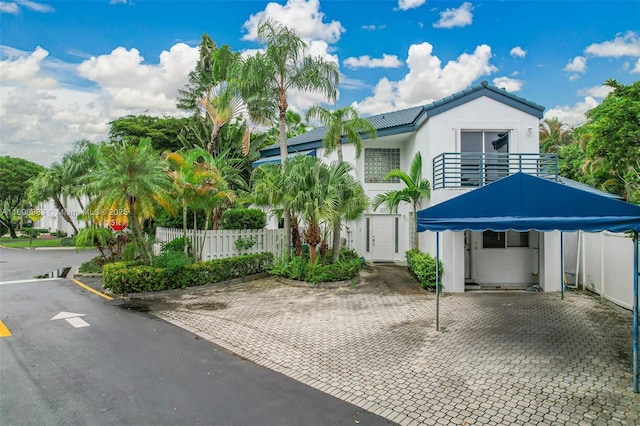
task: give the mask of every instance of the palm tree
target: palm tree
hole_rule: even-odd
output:
[[[65,171],[63,165],[59,163],[54,163],[50,168],[43,171],[35,178],[32,181],[28,193],[28,198],[33,202],[52,200],[54,204],[66,222],[70,224],[76,236],[78,232],[78,228],[68,213],[62,200],[66,190],[70,185],[69,175]]]
[[[422,160],[421,153],[417,152],[414,157],[410,166],[409,174],[399,169],[394,169],[388,172],[384,178],[385,181],[393,178],[398,178],[405,184],[405,188],[399,190],[387,192],[376,196],[373,202],[373,207],[374,211],[381,205],[385,205],[388,211],[397,213],[398,206],[402,203],[407,203],[411,204],[416,224],[414,239],[415,250],[419,250],[419,237],[417,223],[417,213],[421,198],[430,199],[430,184],[428,180],[422,178]]]
[[[343,218],[347,220],[355,220],[362,216],[370,202],[361,184],[351,173],[353,169],[349,163],[343,162],[339,162],[330,164],[329,171],[329,177],[327,185],[335,187],[331,192],[335,197],[335,214],[330,221],[333,231],[332,263],[336,263],[339,259],[340,249],[340,237],[341,223]]]
[[[539,133],[539,137],[541,149],[542,152],[555,153],[559,151],[562,146],[573,143],[573,131],[569,126],[563,123],[556,117],[544,119],[540,124]]]
[[[128,219],[134,240],[143,261],[151,263],[153,255],[144,235],[143,224],[144,220],[154,217],[159,206],[173,210],[170,194],[171,184],[165,165],[158,153],[153,149],[150,138],[145,138],[137,145],[132,145],[125,142],[103,146],[99,153],[96,167],[91,174],[90,190],[97,195],[87,208],[90,214],[103,223],[113,220],[120,221]]]
[[[356,158],[359,158],[362,151],[362,141],[361,134],[366,134],[371,138],[377,138],[377,133],[376,129],[370,121],[360,117],[355,109],[350,106],[345,107],[332,111],[319,105],[314,105],[306,112],[306,120],[313,118],[318,119],[327,127],[327,131],[323,141],[323,145],[327,155],[337,150],[338,161],[343,162],[342,144],[344,139],[346,142],[354,144],[356,151]]]
[[[242,69],[242,76],[239,81],[242,86],[243,98],[248,102],[250,111],[258,108],[266,118],[277,116],[279,121],[279,137],[281,162],[283,167],[287,160],[286,114],[288,110],[287,93],[290,89],[319,92],[325,95],[331,103],[337,99],[337,90],[339,75],[336,63],[326,61],[319,57],[305,56],[306,45],[295,31],[274,20],[269,19],[260,23],[258,30],[258,39],[266,44],[266,50],[246,59]],[[284,211],[285,233],[287,237],[287,248],[291,241],[291,224],[288,211]],[[286,250],[287,256],[290,250]]]
[[[172,152],[164,153],[172,168],[168,173],[172,180],[174,189],[181,203],[183,218],[184,257],[188,257],[187,214],[189,207],[194,207],[201,201],[227,197],[226,185],[217,169],[211,166],[211,163],[206,160],[211,155],[200,147],[184,152]]]
[[[356,158],[359,158],[362,151],[362,141],[361,134],[365,133],[371,138],[377,138],[377,133],[376,129],[370,121],[359,117],[357,112],[353,107],[349,106],[337,109],[333,112],[319,105],[314,105],[306,112],[306,120],[313,118],[318,119],[327,127],[327,131],[323,141],[323,145],[327,155],[337,150],[338,162],[343,163],[343,156],[342,145],[343,137],[348,143],[353,143],[356,149]],[[333,251],[332,258],[333,264],[337,261],[339,256],[341,221],[334,222],[332,249]]]

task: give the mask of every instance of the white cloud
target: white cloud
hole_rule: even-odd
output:
[[[640,57],[640,36],[636,33],[630,31],[623,35],[619,35],[612,41],[607,41],[600,43],[594,43],[588,46],[585,50],[586,53],[599,57],[611,57],[618,58],[624,56]]]
[[[578,79],[580,76],[580,74],[585,74],[587,70],[587,64],[586,66],[587,61],[585,57],[581,56],[577,56],[572,60],[565,66],[564,71],[574,73],[570,75],[569,80],[572,81]]]
[[[581,101],[572,106],[567,105],[561,106],[557,106],[545,112],[544,118],[548,118],[557,117],[562,122],[572,127],[574,127],[585,123],[586,121],[585,113],[599,104],[592,96],[587,96]]]
[[[54,8],[48,5],[43,4],[32,1],[26,0],[18,0],[19,5],[23,7],[37,12],[46,13],[50,13],[54,11]]]
[[[519,92],[522,88],[523,82],[520,80],[514,79],[507,77],[498,77],[493,79],[493,84],[498,87],[504,89],[509,92]]]
[[[582,96],[590,96],[596,98],[605,98],[608,94],[614,90],[612,87],[607,86],[603,85],[598,85],[600,86],[596,86],[588,88],[584,88],[577,91],[577,95]]]
[[[451,60],[443,66],[441,61],[438,57],[433,55],[433,46],[425,42],[410,46],[406,63],[410,70],[400,81],[391,81],[386,78],[381,79],[374,89],[373,95],[354,105],[360,112],[373,114],[391,110],[395,110],[428,103],[460,90],[468,86],[481,76],[497,71],[496,67],[489,63],[492,56],[491,49],[488,45],[478,45],[472,54],[465,53],[460,55],[456,60]]]
[[[336,21],[325,23],[323,21],[325,14],[320,11],[320,4],[319,0],[288,0],[286,4],[282,5],[274,2],[268,3],[264,10],[253,15],[244,23],[243,28],[247,33],[243,38],[245,40],[256,40],[258,27],[261,21],[271,18],[296,31],[301,38],[307,40],[321,40],[331,43],[337,42],[340,38],[341,34],[345,31],[340,22]]]
[[[631,71],[631,73],[640,73],[640,59],[638,59],[634,67]]]
[[[25,158],[47,166],[56,161],[80,139],[95,141],[106,139],[109,128],[108,122],[127,114],[180,115],[174,104],[178,89],[184,87],[188,73],[194,66],[198,57],[198,49],[179,43],[161,54],[158,64],[143,64],[143,59],[136,49],[127,50],[121,47],[108,54],[89,59],[74,67],[48,58],[48,52],[40,47],[31,52],[23,52],[2,45],[1,53],[11,54],[11,58],[1,62],[0,107],[1,124],[0,128],[1,154]],[[43,68],[50,69],[50,62],[54,62],[55,66],[73,75],[66,78],[75,81],[81,76],[96,83],[96,87],[91,89],[63,86],[60,81],[44,73]]]
[[[425,3],[426,3],[426,0],[398,0],[398,8],[401,10],[407,10],[420,7],[421,6]]]
[[[368,55],[357,57],[351,57],[347,58],[343,61],[343,65],[350,69],[365,68],[397,68],[402,66],[402,63],[396,55],[383,54],[383,58],[372,58]]]
[[[527,51],[523,49],[522,48],[521,46],[517,46],[513,48],[512,48],[510,52],[510,55],[513,57],[525,58]]]
[[[31,53],[23,52],[16,49],[6,48],[2,49],[3,53],[11,53],[15,59],[10,58],[5,60],[0,61],[0,80],[3,85],[12,86],[20,86],[22,85],[37,88],[54,88],[57,84],[56,80],[48,76],[44,75],[41,71],[42,62],[50,53],[39,46]]]
[[[194,67],[198,57],[198,49],[179,42],[168,51],[163,51],[160,56],[160,62],[156,65],[147,65],[142,63],[144,59],[136,48],[128,50],[122,47],[115,48],[110,54],[92,58],[83,62],[77,67],[77,71],[80,76],[97,83],[105,97],[105,101],[109,110],[142,110],[148,110],[156,114],[175,113],[175,100],[178,89],[183,87],[187,80],[188,72]]]
[[[362,27],[361,28],[367,31],[370,31],[381,30],[387,27],[385,26],[387,25],[378,25],[372,24],[370,25],[362,25]]]
[[[14,2],[0,2],[0,12],[6,13],[17,14],[19,13],[21,8],[29,9],[29,10],[42,13],[50,13],[55,11],[55,9],[48,5],[28,0],[18,0]]]
[[[20,9],[16,3],[2,2],[0,2],[0,12],[5,13],[14,14],[18,14]]]
[[[470,2],[464,2],[458,9],[450,8],[440,13],[440,20],[433,24],[433,28],[445,28],[450,29],[456,27],[463,27],[472,24],[473,16],[471,12],[474,8]]]

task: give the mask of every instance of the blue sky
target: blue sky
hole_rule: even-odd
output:
[[[18,156],[46,165],[58,160],[78,139],[103,140],[108,132],[108,122],[126,114],[180,115],[175,106],[176,90],[183,87],[197,57],[197,47],[202,33],[208,33],[219,45],[228,44],[235,50],[250,54],[261,47],[254,38],[258,21],[269,16],[297,30],[309,47],[309,53],[337,62],[341,73],[338,106],[354,105],[363,116],[428,103],[484,80],[545,106],[547,116],[555,116],[574,126],[584,121],[584,112],[601,102],[607,92],[601,84],[611,77],[627,85],[640,79],[640,1],[461,1],[409,0],[345,1],[329,0],[237,1],[163,1],[125,0],[55,1],[0,1],[0,155]],[[318,95],[292,92],[289,101],[292,109],[303,113],[311,104],[323,101]]]

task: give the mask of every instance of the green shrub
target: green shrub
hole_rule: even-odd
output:
[[[74,247],[75,245],[75,241],[73,237],[65,237],[60,240],[60,246],[65,247]]]
[[[218,259],[192,264],[186,263],[172,271],[170,268],[142,265],[138,262],[120,262],[104,265],[103,270],[103,279],[104,287],[110,289],[117,294],[123,294],[154,291],[205,285],[265,272],[270,266],[273,261],[273,255],[269,253],[260,253],[229,258]],[[176,258],[172,260],[177,262]]]
[[[273,275],[295,280],[306,281],[315,284],[323,282],[333,282],[346,280],[350,280],[357,277],[361,268],[362,264],[360,256],[354,250],[342,250],[340,254],[340,258],[338,262],[334,264],[329,263],[331,256],[320,259],[313,265],[310,264],[308,256],[293,256],[288,262],[283,259],[276,261],[269,271]]]
[[[185,238],[184,236],[178,237],[166,243],[163,243],[161,249],[161,253],[166,253],[171,251],[180,253],[184,253],[184,246]],[[192,257],[192,245],[190,240],[187,236],[188,255]]]
[[[169,250],[162,253],[158,256],[154,257],[153,261],[152,266],[159,268],[164,268],[168,274],[173,275],[179,272],[182,268],[186,264],[190,263],[190,259],[186,258],[182,252],[171,250]]]
[[[407,265],[409,269],[419,281],[422,288],[430,288],[435,289],[436,283],[436,260],[430,255],[426,253],[423,253],[417,250],[410,250],[406,252]],[[440,281],[444,271],[441,260],[439,263],[439,273]],[[441,282],[439,287],[442,288]]]
[[[255,245],[257,241],[252,238],[254,237],[248,237],[244,238],[241,236],[239,237],[238,237],[234,243],[235,248],[240,252],[244,250],[249,249]]]
[[[241,229],[261,229],[265,227],[267,221],[265,212],[259,209],[243,208],[233,208],[225,211],[221,217],[220,228],[224,230]]]

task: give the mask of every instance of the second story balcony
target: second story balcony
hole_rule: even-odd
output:
[[[434,189],[470,188],[483,186],[498,179],[518,172],[522,172],[558,182],[558,158],[556,154],[536,153],[493,153],[459,152],[457,153],[442,153],[433,159],[433,171],[432,184]]]

